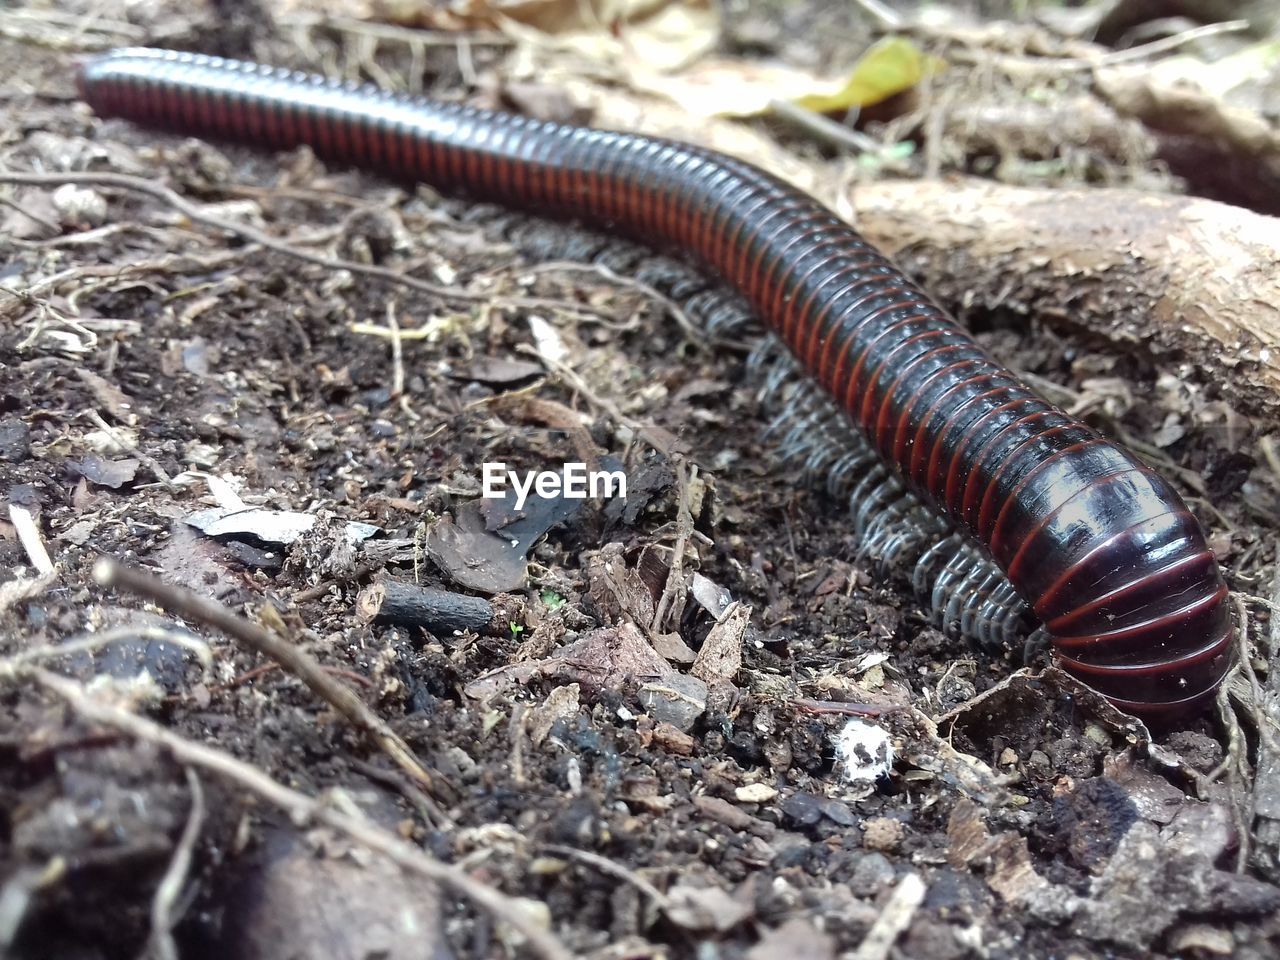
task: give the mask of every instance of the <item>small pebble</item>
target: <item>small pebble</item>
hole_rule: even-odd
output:
[[[887,817],[873,817],[864,821],[862,825],[864,847],[868,849],[887,853],[896,850],[900,844],[905,834],[905,829],[901,821]]]
[[[766,803],[777,796],[777,790],[767,784],[758,782],[735,788],[735,798],[742,803]]]

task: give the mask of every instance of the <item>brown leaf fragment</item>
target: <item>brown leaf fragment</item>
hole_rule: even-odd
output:
[[[621,689],[625,684],[665,678],[674,674],[673,669],[653,649],[638,629],[633,624],[625,623],[618,626],[596,629],[557,651],[556,658],[563,662],[569,674],[589,689]]]
[[[1025,837],[1006,832],[995,838],[989,848],[993,863],[987,881],[992,890],[1007,901],[1016,903],[1034,891],[1048,889],[1049,883],[1034,869]]]
[[[464,694],[468,697],[483,702],[489,701],[511,687],[528,682],[549,672],[557,661],[551,660],[536,661],[508,664],[480,675],[466,684]]]
[[[452,377],[496,385],[508,385],[530,380],[543,374],[542,366],[531,361],[491,356],[481,356],[474,359],[468,364],[448,372]]]
[[[100,405],[116,422],[132,426],[136,425],[138,421],[133,402],[118,385],[90,370],[79,368],[76,373],[80,380],[89,388]]]
[[[578,459],[587,462],[593,462],[602,452],[584,425],[582,415],[555,401],[532,397],[522,394],[496,396],[489,404],[490,408],[507,419],[549,427],[566,433]]]
[[[955,805],[948,821],[947,831],[948,841],[947,861],[952,867],[959,869],[984,861],[991,853],[994,841],[986,826],[985,819],[979,806],[967,798],[962,798]]]
[[[586,124],[590,119],[590,110],[576,102],[571,94],[559,85],[513,80],[503,84],[500,95],[505,104],[515,108],[517,112],[532,118],[562,123]]]
[[[51,192],[44,190],[19,191],[16,199],[5,205],[4,213],[0,215],[0,234],[19,240],[43,239],[57,235],[60,231],[60,215],[53,203]]]
[[[609,543],[590,561],[588,568],[588,592],[599,615],[608,622],[628,621],[647,625],[652,621],[654,614],[654,597],[636,570],[628,566],[621,543]]]
[[[752,607],[735,601],[729,607],[707,635],[690,672],[711,686],[732,682],[741,667],[743,638],[749,625]]]
[[[669,662],[681,664],[691,664],[695,661],[697,653],[691,649],[677,633],[660,633],[653,636],[652,643],[656,651]]]
[[[572,683],[552,689],[545,701],[532,709],[528,721],[528,731],[530,740],[534,746],[541,746],[547,739],[554,724],[560,720],[570,720],[578,715],[580,708],[580,684]]]
[[[544,659],[512,663],[476,677],[463,688],[467,696],[483,701],[488,700],[514,685],[526,683],[535,678],[558,672],[591,691],[621,688],[628,684],[672,676],[675,672],[652,648],[634,625],[623,624],[617,627],[606,627],[589,632]]]
[[[661,794],[644,790],[627,792],[622,795],[625,800],[634,807],[653,814],[662,815],[668,812],[679,802],[677,797],[672,793]]]

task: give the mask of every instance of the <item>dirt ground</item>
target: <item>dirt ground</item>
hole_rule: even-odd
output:
[[[978,652],[935,631],[908,586],[861,556],[841,505],[779,465],[743,362],[749,345],[696,336],[677,317],[688,298],[638,281],[632,248],[586,240],[588,265],[529,258],[564,235],[533,221],[315,161],[175,138],[96,118],[75,96],[73,62],[114,37],[382,78],[422,76],[429,91],[558,113],[555,82],[501,86],[523,68],[521,34],[481,30],[419,48],[332,25],[257,30],[249,6],[148,4],[0,10],[0,566],[0,953],[25,958],[262,957],[914,958],[1275,957],[1280,950],[1276,800],[1258,782],[1272,743],[1268,632],[1277,499],[1274,410],[1197,374],[1202,357],[1148,353],[1044,316],[976,308],[956,283],[944,296],[998,356],[1105,431],[1138,444],[1187,495],[1219,552],[1254,647],[1217,706],[1174,727],[1149,731],[1036,662]],[[1137,120],[1117,118],[1123,138],[1086,137],[1073,148],[919,132],[905,104],[858,122],[865,135],[918,148],[868,165],[773,118],[738,124],[822,179],[963,173],[1043,188],[1090,183],[1223,195],[1181,173]],[[853,62],[875,26],[860,5],[735,5],[716,43],[721,56],[823,67]],[[585,457],[626,469],[627,501],[548,502],[514,519],[479,506],[483,462],[547,468]],[[470,615],[461,629],[388,622],[366,591],[387,579],[438,588]],[[968,43],[988,59],[954,57],[949,80],[1001,96],[990,64],[1009,51]],[[103,586],[102,557],[146,573]],[[848,702],[878,704],[880,716],[853,717]],[[65,178],[63,183],[4,180],[18,172]],[[1086,80],[1067,79],[1057,93],[1087,95]],[[856,768],[883,762],[884,776],[855,779]],[[43,570],[31,543],[43,543],[55,566]],[[100,32],[72,29],[91,10]]]

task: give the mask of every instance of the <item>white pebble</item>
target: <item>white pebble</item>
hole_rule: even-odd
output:
[[[99,226],[105,221],[107,214],[107,204],[102,195],[93,190],[67,183],[57,188],[52,195],[52,202],[64,225],[78,225]]]
[[[889,773],[892,768],[894,755],[889,733],[880,727],[855,718],[850,720],[834,738],[836,757],[839,768],[846,780],[854,782],[872,782]]]

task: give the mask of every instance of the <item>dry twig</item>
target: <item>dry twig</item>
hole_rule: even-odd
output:
[[[1249,20],[1238,19],[1229,21],[1201,25],[1170,36],[1146,43],[1132,48],[1103,55],[1096,61],[1088,65],[1113,65],[1171,51],[1194,41],[1208,37],[1247,30],[1250,26]]]
[[[554,935],[543,929],[506,895],[478,881],[457,868],[434,860],[418,849],[356,815],[342,811],[281,784],[261,770],[222,751],[185,738],[127,710],[91,699],[80,684],[54,673],[35,667],[19,668],[16,673],[64,701],[81,718],[113,728],[141,741],[153,744],[168,752],[176,762],[205,770],[217,778],[236,785],[281,809],[297,823],[317,822],[334,829],[355,842],[391,860],[401,868],[434,881],[463,896],[520,932],[542,960],[575,960],[574,954],[567,950]],[[13,673],[0,661],[0,679]]]
[[[621,275],[602,263],[579,263],[563,260],[556,260],[521,268],[522,272],[533,273],[558,272],[580,272],[593,273],[614,285],[632,289],[663,306],[675,321],[695,343],[705,342],[706,334],[689,317],[681,305],[674,299],[665,295],[651,285],[635,278]],[[609,324],[612,329],[623,331],[632,329],[637,325],[633,319],[622,323]]]
[[[602,315],[586,306],[534,298],[497,296],[492,293],[471,291],[435,284],[392,269],[310,252],[249,225],[211,214],[167,187],[141,178],[119,173],[25,173],[0,169],[0,182],[38,186],[56,186],[68,183],[128,190],[148,195],[165,203],[192,221],[232,234],[265,248],[326,269],[365,275],[387,283],[408,287],[447,301],[489,303],[524,309],[548,309]],[[14,296],[28,298],[37,294],[34,286],[25,291],[8,291]],[[115,272],[112,267],[105,275]]]
[[[569,365],[551,356],[540,353],[529,344],[519,344],[516,350],[533,356],[559,374],[567,383],[570,388],[580,394],[595,408],[604,412],[617,423],[628,428],[633,434],[642,439],[660,452],[669,455],[674,451],[673,437],[654,425],[641,422],[623,413],[616,404],[599,394]]]
[[[130,454],[138,459],[148,467],[156,478],[167,488],[171,490],[175,488],[172,478],[155,459],[130,442],[109,424],[105,420],[96,410],[88,409],[82,414],[92,422],[118,446],[121,450]]]
[[[120,265],[77,265],[43,278],[20,290],[0,283],[0,293],[6,294],[8,298],[0,298],[0,321],[15,314],[24,308],[41,304],[43,298],[55,292],[66,283],[91,279],[114,281],[151,272],[173,272],[186,264],[195,264],[211,270],[226,263],[243,259],[253,249],[245,248],[239,250],[222,252],[198,257],[191,254],[170,254],[153,260],[136,262]]]
[[[858,6],[866,12],[882,27],[887,30],[898,30],[904,25],[904,18],[881,0],[855,0]]]
[[[1129,49],[1104,53],[1099,46],[1097,55],[1069,57],[996,55],[989,49],[977,45],[968,50],[964,45],[948,51],[948,58],[959,61],[982,64],[988,69],[996,68],[1014,74],[1030,68],[1053,72],[1084,70],[1115,65],[1171,51],[1199,39],[1249,29],[1249,21],[1241,19],[1203,25]],[[943,40],[960,40],[948,27],[935,28],[916,24],[916,28]]]
[[[236,615],[228,609],[135,568],[124,567],[109,559],[102,559],[94,567],[94,577],[102,585],[121,589],[150,600],[168,611],[226,633],[254,652],[270,657],[301,680],[317,695],[327,702],[389,755],[396,764],[425,789],[433,792],[448,785],[432,777],[401,738],[348,687],[330,676],[320,664],[296,645],[276,636],[259,625]]]
[[[916,911],[923,902],[927,891],[926,885],[917,873],[911,872],[903,876],[883,907],[878,917],[869,930],[857,950],[851,955],[854,960],[885,960],[898,936],[909,926]]]
[[[9,519],[15,530],[20,543],[24,548],[32,566],[42,578],[54,573],[54,566],[34,518],[27,508],[15,503],[9,503]]]
[[[200,779],[191,767],[186,767],[186,776],[191,802],[188,818],[169,864],[153,896],[151,910],[150,953],[157,960],[179,960],[179,953],[171,931],[181,917],[174,911],[190,870],[194,848],[204,821],[205,812],[204,793]]]
[[[543,846],[542,849],[554,855],[572,859],[591,866],[602,873],[622,880],[632,885],[651,900],[657,907],[665,912],[671,908],[671,901],[664,893],[636,872],[614,861],[589,851],[573,847],[553,844]]]
[[[212,654],[207,644],[193,635],[186,632],[165,627],[140,624],[127,624],[84,636],[53,646],[43,646],[22,651],[0,661],[0,681],[6,679],[12,671],[33,666],[45,661],[62,658],[81,653],[91,653],[111,644],[127,640],[165,643],[194,654],[206,670],[213,662]]]

